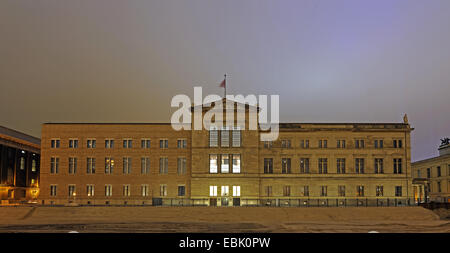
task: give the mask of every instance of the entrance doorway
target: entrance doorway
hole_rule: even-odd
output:
[[[210,206],[217,206],[217,199],[215,198],[210,198]]]
[[[240,198],[233,198],[233,206],[240,206]]]

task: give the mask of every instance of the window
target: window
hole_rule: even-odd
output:
[[[131,173],[131,169],[132,161],[131,157],[123,157],[123,174],[129,174]]]
[[[60,140],[58,139],[51,139],[51,148],[59,148],[60,146]]]
[[[417,178],[420,178],[421,176],[421,171],[419,168],[417,171]]]
[[[365,146],[365,141],[361,139],[357,139],[356,141],[355,139],[355,148],[364,148]]]
[[[132,139],[124,139],[123,142],[123,148],[132,148]]]
[[[273,142],[271,141],[264,141],[264,147],[265,149],[269,149],[272,148],[273,144]]]
[[[291,195],[290,186],[284,186],[283,189],[283,196],[290,196]]]
[[[76,189],[75,185],[68,185],[68,193],[69,197],[74,196],[76,196]]]
[[[327,148],[327,140],[319,140],[319,145],[318,143],[319,148]]]
[[[69,139],[69,148],[78,148],[78,140],[76,139]]]
[[[402,186],[395,186],[395,196],[397,197],[401,197],[402,195]]]
[[[221,173],[229,173],[229,155],[227,154],[222,154],[221,157]]]
[[[58,174],[59,168],[59,157],[51,157],[51,163],[50,161],[51,166],[50,171],[51,174]]]
[[[225,127],[222,128],[221,135],[221,147],[229,147],[230,143],[229,145],[230,139],[229,128],[225,126]]]
[[[233,186],[233,197],[240,197],[241,195],[241,187],[239,186]]]
[[[232,155],[233,157],[233,169],[232,167],[233,171],[231,172],[236,173],[240,173],[241,171],[241,159],[240,154],[234,154]]]
[[[291,140],[289,140],[283,139],[285,140],[281,140],[281,147],[284,148],[291,148]]]
[[[345,148],[346,146],[346,141],[344,140],[337,140],[337,148]]]
[[[210,154],[209,156],[209,160],[210,160],[209,164],[210,170],[209,168],[210,173],[218,173],[218,155],[214,154]]]
[[[383,196],[384,194],[383,190],[383,186],[376,186],[376,196],[379,197]]]
[[[130,186],[129,184],[125,184],[124,186],[123,184],[123,196],[127,197],[130,196]]]
[[[150,170],[150,158],[148,157],[141,157],[141,174],[149,174]]]
[[[439,166],[437,166],[437,177],[441,177],[441,167]]]
[[[20,157],[20,163],[19,161],[20,165],[19,168],[21,169],[19,170],[24,170],[26,166],[25,165],[25,157]]]
[[[181,149],[185,149],[187,146],[187,140],[185,139],[178,139],[177,142],[177,148]]]
[[[57,185],[50,185],[50,196],[57,196]]]
[[[431,168],[427,168],[427,178],[431,178]]]
[[[106,185],[105,186],[105,196],[109,197],[112,196],[112,185],[108,184]]]
[[[147,184],[143,184],[142,186],[141,184],[141,196],[145,197],[149,196],[149,186]]]
[[[364,174],[364,158],[355,158],[355,172],[358,174]]]
[[[75,174],[77,169],[77,158],[73,157],[69,157],[69,174]]]
[[[383,140],[375,140],[374,143],[374,147],[377,148],[383,148]]]
[[[306,197],[310,195],[309,192],[309,187],[310,186],[307,185],[303,186],[303,188],[302,195]]]
[[[213,197],[217,196],[217,186],[210,186],[210,196]]]
[[[160,186],[160,196],[163,197],[167,196],[167,185],[163,184],[161,185]]]
[[[241,145],[241,131],[239,127],[233,127],[232,134],[232,147],[240,147]]]
[[[218,129],[216,127],[212,126],[211,127],[209,131],[209,146],[212,147],[218,147]]]
[[[282,158],[282,174],[290,174],[291,172],[291,159],[289,158]]]
[[[265,189],[265,193],[267,197],[273,196],[272,195],[272,186],[266,186]]]
[[[88,184],[87,187],[87,196],[91,197],[94,196],[94,185],[90,184]]]
[[[89,157],[88,159],[87,157],[87,168],[86,173],[89,174],[95,174],[95,166],[96,158]]]
[[[320,196],[324,197],[327,196],[327,186],[321,186]]]
[[[273,174],[273,159],[271,158],[264,158],[264,173],[267,174]]]
[[[168,147],[168,140],[166,139],[161,139],[160,142],[160,148],[163,149],[167,149]]]
[[[381,158],[375,158],[374,161],[374,166],[375,172],[373,173],[378,174],[382,174],[384,173],[383,166],[383,159]]]
[[[303,148],[309,148],[309,140],[301,140],[300,143],[300,147]]]
[[[105,148],[114,148],[114,140],[112,139],[105,139]]]
[[[182,175],[186,174],[186,159],[185,157],[181,157],[177,159],[177,169],[178,175]]]
[[[339,185],[338,188],[338,196],[341,197],[345,197],[345,186],[343,185]]]
[[[151,147],[151,140],[149,139],[141,139],[141,148],[147,148],[147,149]]]
[[[160,169],[159,173],[162,174],[168,174],[168,159],[167,157],[164,157],[160,158]]]
[[[327,174],[327,158],[319,158],[318,160],[318,164],[319,174]]]
[[[34,159],[32,159],[32,166],[31,170],[32,172],[36,172],[37,170],[37,161]]]
[[[402,140],[400,139],[396,139],[398,140],[393,140],[393,147],[396,148],[402,148]]]
[[[442,192],[441,183],[440,181],[437,181],[437,189],[439,193]]]
[[[87,148],[96,148],[96,140],[94,139],[87,139]]]
[[[346,173],[345,158],[337,158],[337,173],[340,174],[344,174]]]
[[[105,160],[105,174],[113,174],[114,164],[114,159],[111,157],[106,157]]]
[[[182,186],[178,186],[178,196],[185,196],[185,187],[183,184]]]
[[[358,185],[356,190],[357,192],[357,197],[363,197],[364,195],[364,186]]]
[[[229,186],[222,186],[221,189],[221,196],[228,196],[229,194]]]
[[[310,173],[310,167],[309,158],[300,158],[300,173]]]
[[[394,169],[394,174],[401,174],[402,172],[402,159],[400,158],[395,158],[393,159]]]

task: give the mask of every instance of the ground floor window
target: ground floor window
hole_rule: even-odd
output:
[[[178,186],[178,196],[185,196],[185,186]]]
[[[217,186],[210,186],[210,196],[213,197],[217,196]]]
[[[241,195],[241,187],[239,186],[233,186],[233,196],[236,197],[240,197]]]

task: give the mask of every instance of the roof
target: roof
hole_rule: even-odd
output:
[[[18,139],[32,143],[38,145],[40,145],[40,139],[36,137],[20,132],[3,126],[0,126],[0,134],[4,135]]]

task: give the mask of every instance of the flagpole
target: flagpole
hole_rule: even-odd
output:
[[[226,78],[226,73],[224,76],[225,83],[224,92],[224,98],[226,98],[226,85],[227,87]]]

